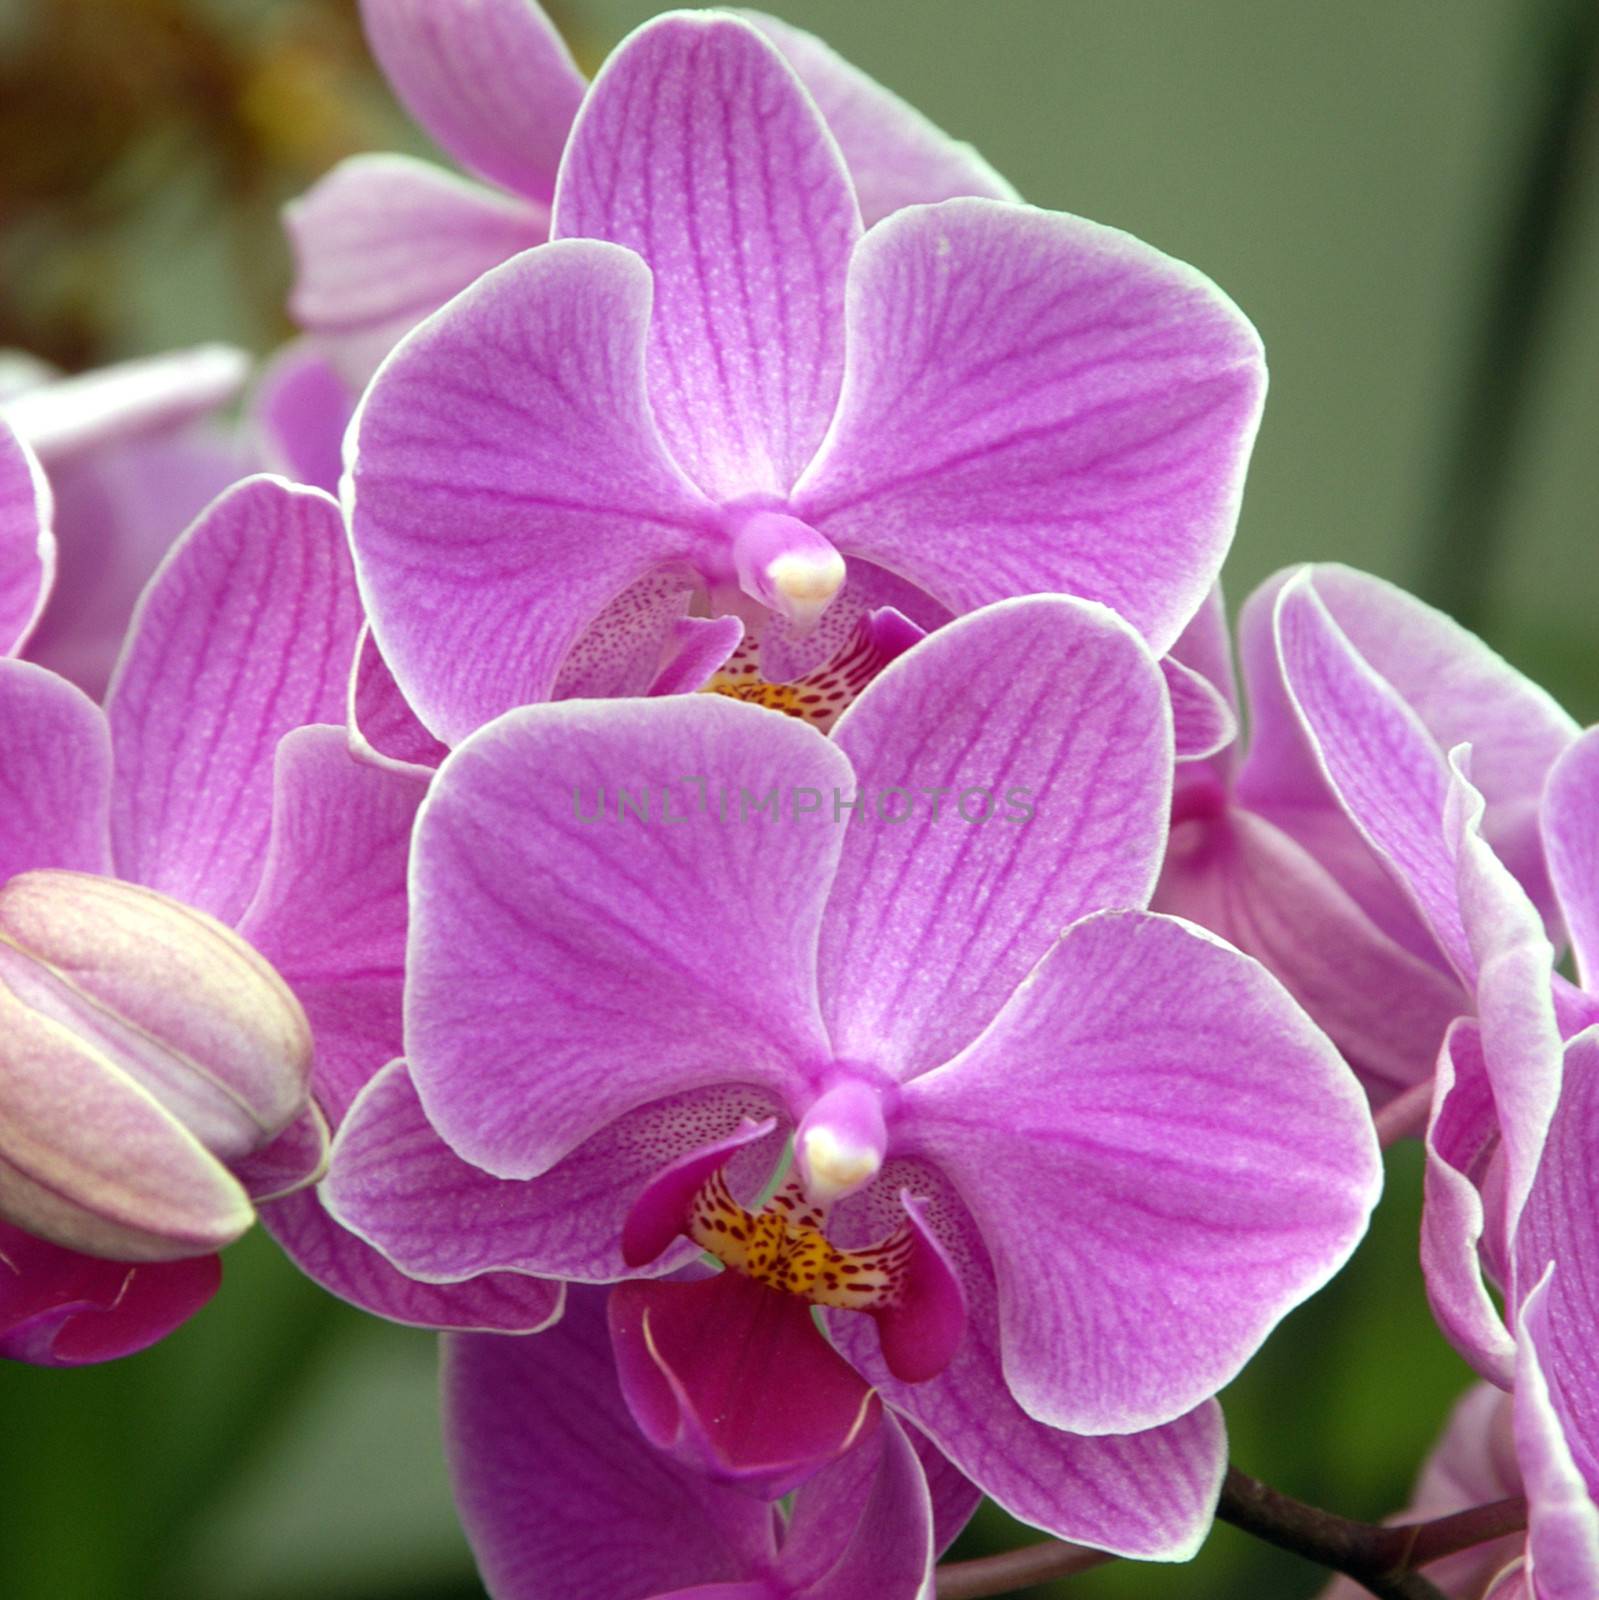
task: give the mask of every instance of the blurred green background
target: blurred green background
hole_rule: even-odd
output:
[[[1119,225],[1204,268],[1262,328],[1274,383],[1227,583],[1234,600],[1284,562],[1333,557],[1389,576],[1456,612],[1590,722],[1599,716],[1599,104],[1593,0],[901,0],[795,0],[782,10],[981,149],[1032,201]],[[220,1300],[161,1348],[110,1369],[61,1374],[0,1365],[0,1595],[15,1600],[465,1600],[481,1595],[452,1517],[438,1449],[431,1338],[364,1319],[311,1288],[258,1236],[232,1250]],[[289,271],[275,210],[342,155],[373,147],[425,151],[367,62],[352,0],[0,0],[0,345],[22,346],[70,368],[210,338],[268,349],[289,332],[281,308]],[[1376,1230],[1346,1274],[1286,1324],[1226,1398],[1236,1462],[1288,1491],[1351,1514],[1377,1517],[1403,1504],[1416,1464],[1469,1375],[1431,1326],[1415,1266],[1419,1163],[1409,1147],[1395,1152]],[[1186,1600],[1292,1600],[1317,1593],[1324,1575],[1223,1529],[1191,1568],[1109,1567],[1034,1594]],[[642,0],[568,0],[552,9],[588,67],[652,9]],[[1025,1537],[994,1516],[968,1534],[959,1555]]]

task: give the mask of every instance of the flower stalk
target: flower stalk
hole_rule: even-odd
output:
[[[1440,1591],[1416,1569],[1451,1554],[1525,1529],[1528,1518],[1523,1497],[1512,1497],[1423,1522],[1386,1526],[1364,1523],[1303,1503],[1229,1466],[1216,1516],[1254,1537],[1353,1578],[1381,1600],[1441,1600]],[[996,1555],[941,1566],[937,1573],[937,1600],[981,1600],[1087,1570],[1113,1558],[1110,1554],[1061,1541],[1046,1541]]]

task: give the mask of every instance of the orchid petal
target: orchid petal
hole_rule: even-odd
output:
[[[269,1144],[232,1163],[230,1168],[256,1207],[315,1184],[327,1168],[331,1138],[327,1121],[313,1101]]]
[[[5,403],[5,418],[50,470],[102,445],[168,429],[212,411],[229,400],[241,388],[251,364],[246,352],[231,346],[210,344],[103,367],[31,388]]]
[[[419,820],[413,863],[413,925],[406,1006],[411,1071],[429,1118],[460,1155],[500,1177],[530,1177],[546,1170],[607,1122],[649,1101],[715,1084],[740,1083],[782,1093],[798,1064],[827,1058],[814,987],[816,929],[836,864],[840,836],[822,797],[849,786],[849,764],[828,740],[782,715],[708,694],[624,702],[564,702],[512,712],[459,747],[441,769]]]
[[[1559,1411],[1559,1396],[1550,1390],[1543,1357],[1551,1334],[1548,1300],[1565,1266],[1555,1262],[1531,1291],[1522,1308],[1515,1391],[1515,1427],[1517,1450],[1529,1504],[1528,1567],[1536,1600],[1589,1600],[1599,1585],[1599,1484],[1594,1481],[1592,1456],[1587,1463],[1588,1477],[1574,1456],[1568,1431],[1570,1422]],[[1587,1326],[1591,1336],[1593,1306],[1587,1307]]]
[[[1215,939],[1172,919],[1132,912],[1100,914],[1072,926],[984,1034],[955,1061],[906,1085],[901,1112],[905,1140],[942,1168],[970,1207],[995,1262],[1005,1374],[1020,1406],[1041,1421],[1076,1432],[1126,1434],[1182,1417],[1230,1381],[1285,1313],[1324,1284],[1353,1253],[1382,1183],[1372,1120],[1352,1076],[1330,1044],[1264,969]]]
[[[382,763],[396,763],[426,770],[436,769],[448,753],[448,747],[433,737],[423,726],[400,691],[367,626],[363,627],[352,666],[347,707],[347,722],[351,749],[359,758]]]
[[[427,1282],[448,1283],[500,1269],[587,1282],[615,1281],[636,1268],[622,1254],[625,1221],[645,1188],[670,1158],[769,1113],[769,1103],[746,1090],[704,1090],[641,1107],[598,1132],[542,1177],[530,1180],[498,1179],[456,1157],[427,1121],[402,1062],[395,1062],[372,1079],[342,1123],[322,1198],[340,1222],[378,1249],[407,1275]],[[734,1182],[739,1193],[752,1200],[781,1152],[769,1144],[756,1154],[754,1183]],[[693,1253],[686,1245],[655,1270],[679,1265]],[[667,1244],[681,1231],[686,1205],[669,1230]]]
[[[1546,916],[1553,904],[1538,834],[1538,801],[1552,763],[1576,736],[1577,726],[1550,696],[1452,619],[1384,580],[1335,564],[1319,564],[1309,570],[1314,591],[1354,649],[1393,688],[1443,751],[1467,741],[1472,745],[1472,778],[1486,800],[1485,837]]]
[[[1306,572],[1285,585],[1276,604],[1276,631],[1285,685],[1329,786],[1367,844],[1389,867],[1464,982],[1475,979],[1475,965],[1460,915],[1454,867],[1442,827],[1449,777],[1443,753],[1411,707],[1357,650],[1336,622]]]
[[[978,198],[902,210],[870,230],[852,259],[846,304],[848,358],[838,413],[821,450],[791,495],[792,509],[842,550],[886,566],[958,613],[1021,592],[1062,591],[1105,602],[1126,616],[1159,654],[1170,646],[1211,585],[1231,538],[1264,389],[1264,370],[1255,331],[1207,279],[1122,233],[1077,219]]]
[[[331,1293],[366,1312],[403,1325],[456,1332],[510,1335],[540,1332],[561,1317],[564,1288],[560,1283],[513,1272],[491,1272],[462,1282],[437,1285],[415,1281],[393,1267],[376,1250],[328,1216],[314,1191],[304,1190],[261,1207],[260,1220],[301,1272]]]
[[[111,1360],[136,1353],[161,1339],[207,1304],[221,1282],[220,1258],[208,1255],[164,1263],[133,1264],[83,1255],[33,1237],[0,1220],[0,1357],[46,1366],[71,1367]]]
[[[1599,728],[1588,730],[1571,745],[1551,769],[1542,802],[1542,833],[1551,877],[1571,936],[1583,988],[1599,993]]]
[[[906,1434],[921,1463],[933,1510],[935,1556],[942,1556],[965,1528],[983,1500],[982,1491],[953,1464],[921,1430],[906,1423]]]
[[[0,656],[12,655],[27,640],[43,608],[55,570],[55,544],[50,528],[52,506],[50,490],[36,456],[0,416]]]
[[[779,50],[807,88],[840,147],[858,197],[863,220],[867,228],[903,206],[963,196],[983,196],[1000,200],[1018,200],[1017,192],[971,145],[952,139],[916,109],[851,64],[815,35],[757,11],[741,13]]]
[[[930,1579],[933,1560],[933,1507],[918,1457],[905,1433],[892,1418],[885,1418],[881,1427],[842,1458],[803,1483],[794,1496],[792,1513],[784,1533],[777,1575],[798,1600],[920,1600]]]
[[[1225,1464],[1226,1444],[1220,1409],[1212,1402],[1168,1426],[1125,1437],[1086,1437],[1053,1430],[1018,1408],[1002,1373],[994,1276],[986,1248],[965,1208],[940,1175],[919,1161],[890,1160],[874,1187],[849,1204],[848,1243],[880,1237],[900,1206],[896,1196],[904,1189],[928,1197],[927,1216],[958,1270],[968,1303],[967,1333],[960,1351],[939,1378],[910,1385],[895,1380],[883,1364],[870,1318],[835,1312],[828,1321],[840,1348],[900,1415],[909,1418],[961,1472],[1011,1514],[1058,1537],[1146,1560],[1187,1560],[1208,1534]]]
[[[1176,759],[1187,762],[1213,759],[1235,742],[1239,730],[1237,718],[1221,691],[1200,673],[1167,655],[1160,662],[1172,707]]]
[[[348,157],[287,208],[283,219],[297,267],[288,305],[295,321],[327,351],[347,382],[360,388],[399,338],[493,267],[547,239],[549,215],[543,207],[501,195],[430,164],[400,155],[377,154]]]
[[[881,1405],[867,1384],[830,1345],[814,1321],[810,1302],[731,1271],[688,1282],[626,1282],[611,1291],[607,1312],[622,1390],[636,1423],[651,1443],[681,1462],[764,1499],[777,1500],[867,1437],[881,1422]]]
[[[824,1002],[836,1052],[875,1060],[902,1077],[936,1066],[976,1036],[1070,920],[1107,905],[1142,905],[1153,887],[1165,836],[1172,752],[1169,704],[1158,668],[1137,634],[1105,608],[1057,595],[1006,601],[940,629],[890,664],[838,722],[833,740],[855,764],[858,801],[823,924],[820,964]]]
[[[1560,1415],[1564,1439],[1576,1466],[1595,1493],[1599,1495],[1599,1361],[1592,1336],[1599,1313],[1599,1225],[1593,1198],[1594,1173],[1599,1170],[1599,1030],[1592,1028],[1567,1044],[1561,1097],[1515,1240],[1517,1289],[1538,1282],[1551,1262],[1556,1267],[1551,1281],[1544,1286],[1539,1321],[1537,1357],[1552,1405]]]
[[[631,583],[691,550],[711,509],[664,452],[644,389],[644,347],[651,293],[650,273],[632,253],[596,241],[565,241],[525,253],[487,275],[395,350],[365,396],[346,445],[352,540],[375,635],[407,699],[431,732],[451,743],[507,708],[549,697],[563,660],[586,626]]]
[[[1440,1052],[1432,1113],[1425,1140],[1426,1159],[1421,1241],[1421,1262],[1429,1301],[1441,1330],[1473,1368],[1495,1385],[1508,1389],[1513,1381],[1515,1345],[1485,1285],[1480,1252],[1489,1229],[1483,1194],[1497,1134],[1492,1092],[1483,1058],[1481,1030],[1474,1021],[1462,1019],[1451,1026]]]
[[[1454,856],[1460,913],[1477,969],[1476,1008],[1482,1030],[1483,1052],[1504,1149],[1503,1235],[1513,1237],[1540,1160],[1544,1140],[1560,1094],[1562,1045],[1552,990],[1553,958],[1541,916],[1527,894],[1482,837],[1484,802],[1465,772],[1467,751],[1452,751],[1445,831]]]
[[[655,276],[655,302],[649,341],[649,389],[663,436],[675,458],[700,487],[718,499],[786,492],[816,451],[836,406],[844,359],[843,283],[860,226],[854,194],[836,144],[791,68],[753,26],[729,14],[675,12],[645,24],[620,45],[598,75],[575,123],[562,165],[552,236],[603,239],[638,251]]]
[[[446,1446],[458,1510],[492,1600],[640,1600],[699,1584],[734,1582],[776,1557],[773,1512],[751,1496],[682,1467],[644,1442],[623,1402],[609,1348],[602,1292],[573,1289],[563,1322],[535,1339],[451,1338],[444,1345],[443,1376]]]
[[[302,724],[342,720],[346,680],[360,624],[360,611],[338,508],[326,494],[258,476],[221,495],[174,548],[142,598],[106,704],[118,771],[111,823],[118,872],[232,923],[245,908],[260,877],[269,828],[273,757],[279,737]]]
[[[550,200],[562,149],[586,85],[561,36],[536,0],[361,0],[362,17],[370,47],[397,95],[420,124],[465,167],[498,184],[539,201]]]
[[[251,452],[217,430],[198,425],[105,444],[50,471],[55,503],[56,571],[50,600],[26,646],[27,657],[64,675],[96,699],[102,701],[140,596],[176,539],[215,498],[252,470]]]
[[[294,481],[337,495],[342,471],[342,440],[355,408],[355,393],[329,362],[310,344],[302,342],[288,346],[263,372],[251,400],[249,412],[272,469]]]
[[[401,988],[407,927],[406,875],[412,824],[426,788],[426,775],[367,764],[350,755],[340,728],[317,726],[294,730],[282,740],[276,753],[272,819],[258,890],[239,922],[239,930],[291,985],[312,1023],[317,1046],[311,1086],[335,1126],[363,1084],[401,1050]]]
[[[1174,823],[1162,876],[1151,903],[1154,909],[1198,922],[1262,962],[1340,1047],[1378,1105],[1431,1072],[1440,1038],[1466,1002],[1456,981],[1387,936],[1362,910],[1321,862],[1271,822],[1242,808],[1229,807],[1221,815],[1200,815]]]
[[[55,674],[28,663],[0,659],[0,808],[6,820],[0,834],[0,883],[23,870],[51,867],[106,874],[111,870],[110,815],[112,760],[109,732],[103,714],[83,692]]]

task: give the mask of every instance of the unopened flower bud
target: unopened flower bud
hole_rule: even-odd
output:
[[[253,948],[217,920],[145,887],[76,872],[41,870],[19,874],[0,888],[0,1215],[36,1235],[86,1253],[128,1260],[174,1259],[211,1251],[238,1237],[254,1219],[242,1168],[291,1129],[283,1148],[302,1149],[312,1044],[308,1022],[289,987]]]

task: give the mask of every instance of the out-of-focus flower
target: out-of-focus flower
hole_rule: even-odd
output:
[[[758,638],[764,676],[782,682],[821,666],[849,641],[861,612],[891,604],[924,627],[1012,594],[1065,590],[1113,605],[1163,652],[1211,584],[1230,539],[1265,382],[1258,338],[1237,309],[1203,276],[1110,228],[998,201],[966,198],[900,210],[862,236],[855,194],[831,134],[781,54],[751,25],[726,15],[677,14],[648,25],[626,40],[594,82],[562,159],[551,242],[489,273],[395,350],[363,400],[348,455],[353,541],[378,645],[423,723],[448,743],[509,707],[558,695],[572,648],[609,605],[625,608],[614,628],[652,661],[687,608],[738,615]]]
[[[249,366],[244,351],[211,345],[63,377],[14,354],[0,369],[0,415],[36,453],[53,492],[57,555],[53,591],[22,653],[100,698],[106,689],[138,596],[177,537],[219,493],[250,470],[249,453],[236,438],[205,420],[239,391]]]
[[[361,10],[374,53],[404,105],[445,150],[489,185],[468,181],[432,164],[397,155],[362,155],[343,162],[287,211],[285,221],[299,266],[290,309],[359,388],[399,336],[487,271],[548,237],[561,153],[585,90],[584,80],[544,11],[531,0],[362,0]],[[805,83],[850,168],[867,226],[905,204],[969,195],[1014,199],[1014,190],[968,146],[958,143],[808,33],[757,13],[747,14]]]
[[[35,626],[53,581],[57,547],[50,527],[52,506],[48,484],[34,454],[0,414],[0,657],[12,654],[25,645]]]
[[[1154,905],[1210,927],[1266,964],[1337,1042],[1378,1104],[1430,1075],[1445,1028],[1471,1005],[1458,937],[1433,921],[1392,832],[1401,818],[1439,832],[1444,807],[1444,749],[1470,739],[1485,794],[1489,835],[1541,906],[1553,912],[1537,829],[1538,795],[1551,764],[1576,734],[1575,724],[1545,694],[1457,624],[1384,581],[1324,563],[1270,579],[1243,607],[1238,630],[1251,727],[1250,748],[1179,767],[1169,853]],[[1237,701],[1220,597],[1214,593],[1172,653]],[[1424,785],[1406,791],[1394,755],[1402,745],[1432,774]]]
[[[621,1279],[658,1254],[662,1272],[703,1246],[726,1266],[706,1284],[628,1283],[612,1300],[626,1391],[649,1435],[712,1470],[776,1493],[874,1428],[879,1397],[921,1427],[962,1472],[1026,1521],[1107,1549],[1171,1559],[1192,1551],[1208,1525],[1224,1448],[1214,1395],[1283,1314],[1335,1271],[1362,1232],[1380,1180],[1374,1138],[1357,1086],[1328,1043],[1261,967],[1186,925],[1142,912],[1164,845],[1172,756],[1167,690],[1144,642],[1105,608],[1058,596],[1004,602],[944,627],[892,663],[824,737],[791,719],[714,697],[528,707],[489,726],[446,760],[419,821],[407,1003],[409,1060],[374,1079],[346,1120],[322,1192],[337,1215],[415,1276],[441,1283],[505,1266],[590,1282]],[[798,1183],[762,1206],[763,1183],[792,1133]],[[809,1322],[816,1302],[833,1308],[831,1349]]]
[[[445,1429],[451,1472],[464,1526],[493,1600],[665,1600],[916,1600],[925,1593],[935,1553],[948,1544],[975,1505],[976,1495],[931,1449],[892,1420],[800,1487],[786,1512],[712,1480],[653,1450],[639,1435],[619,1389],[606,1331],[603,1291],[573,1288],[562,1324],[535,1340],[453,1335],[444,1345]],[[933,1470],[932,1499],[922,1464]]]

